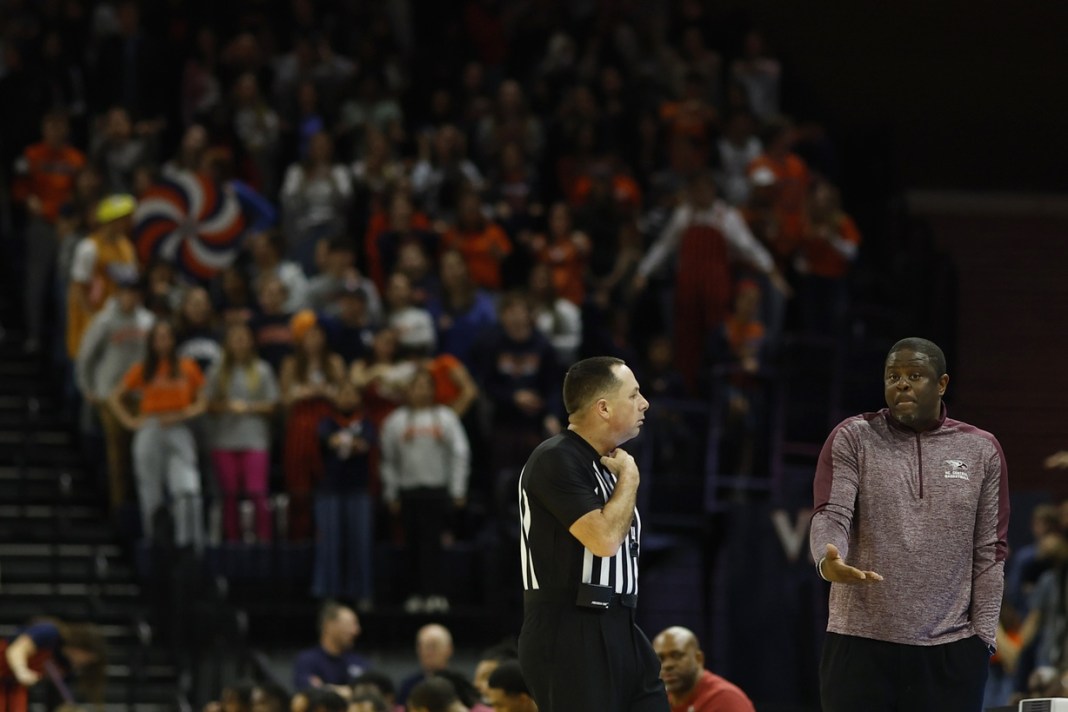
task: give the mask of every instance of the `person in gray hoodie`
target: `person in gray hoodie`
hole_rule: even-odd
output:
[[[391,512],[402,517],[411,564],[416,580],[405,606],[409,613],[448,611],[448,603],[440,588],[443,575],[440,567],[442,540],[449,528],[451,509],[465,507],[470,466],[470,446],[461,422],[452,409],[434,403],[435,387],[434,377],[428,370],[420,369],[413,376],[408,392],[408,405],[397,408],[383,423],[380,441],[383,497]]]
[[[114,513],[126,501],[131,475],[131,436],[107,405],[106,400],[130,367],[144,358],[146,336],[154,321],[152,313],[143,307],[141,286],[136,272],[131,270],[118,277],[118,291],[92,319],[80,345],[75,364],[75,376],[78,387],[86,401],[95,409],[99,417],[105,441],[108,486],[111,508]]]

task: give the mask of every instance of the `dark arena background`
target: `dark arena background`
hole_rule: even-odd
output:
[[[882,408],[881,370],[888,347],[906,335],[933,339],[948,355],[950,415],[996,434],[1009,464],[1012,510],[1005,628],[1014,630],[1042,564],[1035,536],[1066,536],[1068,503],[1068,370],[1055,365],[1068,347],[1068,224],[1063,37],[1068,7],[919,2],[834,4],[717,1],[397,0],[0,1],[0,637],[11,642],[36,618],[93,624],[107,642],[105,709],[192,710],[226,698],[241,706],[255,684],[295,693],[294,655],[315,643],[321,602],[337,598],[360,615],[355,651],[397,685],[420,669],[415,634],[429,622],[449,628],[455,650],[448,666],[470,679],[489,648],[514,642],[522,618],[516,492],[517,473],[534,445],[567,421],[558,395],[566,366],[585,355],[614,354],[632,365],[652,406],[641,435],[627,446],[641,466],[642,557],[639,620],[648,636],[678,624],[697,633],[710,670],[742,687],[760,712],[819,710],[817,670],[828,597],[807,550],[813,469],[825,436],[845,416]],[[173,323],[179,356],[189,356],[214,395],[234,329],[251,336],[275,390],[259,417],[267,489],[232,484],[217,458],[225,398],[186,424],[197,483],[177,491],[167,464],[132,446],[106,400],[142,355],[150,320]],[[407,382],[422,367],[433,373],[437,400],[452,407],[472,454],[432,515],[410,517],[415,501],[388,445],[390,413],[407,403]],[[752,238],[745,246],[689,251],[662,241],[679,206],[702,205],[710,190]],[[92,708],[92,689],[47,676],[29,692],[31,709]],[[987,703],[1001,706],[1028,689],[1026,655],[1015,668],[995,660]],[[343,457],[322,427],[353,419],[350,398],[377,435]],[[130,292],[149,321],[105,325],[121,308],[111,294]],[[141,513],[137,494],[147,478],[166,494],[159,512]],[[134,277],[104,267],[127,237]],[[1029,567],[1013,565],[1019,550],[1030,551]]]

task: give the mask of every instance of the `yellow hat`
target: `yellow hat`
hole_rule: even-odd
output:
[[[96,216],[98,223],[105,224],[130,215],[135,211],[137,204],[136,200],[132,195],[126,194],[113,194],[104,198],[98,203],[96,211]]]

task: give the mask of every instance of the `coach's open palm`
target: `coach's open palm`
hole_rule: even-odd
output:
[[[827,544],[825,556],[821,568],[823,577],[832,582],[849,584],[878,582],[884,580],[881,575],[873,571],[865,571],[849,565],[842,559],[838,550],[833,544]]]

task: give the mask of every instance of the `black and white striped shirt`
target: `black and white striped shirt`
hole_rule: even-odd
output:
[[[565,431],[538,446],[527,461],[519,480],[520,550],[524,590],[577,591],[580,582],[611,586],[617,594],[638,594],[638,563],[641,522],[636,508],[626,538],[614,556],[599,558],[568,532],[572,524],[587,513],[603,508],[614,490],[617,478],[600,464],[600,456],[592,446],[572,431]]]

